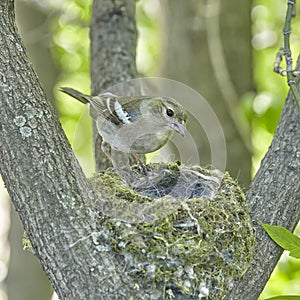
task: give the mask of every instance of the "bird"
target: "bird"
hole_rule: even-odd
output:
[[[111,159],[110,153],[110,147],[121,152],[132,154],[137,158],[139,154],[145,154],[153,152],[159,149],[166,144],[175,131],[185,138],[185,130],[187,118],[187,114],[186,109],[173,98],[164,96],[121,96],[110,93],[105,93],[94,96],[87,95],[69,87],[61,87],[60,91],[67,94],[72,97],[89,106],[90,114],[96,125],[98,132],[102,137],[103,141],[101,146],[104,153]]]

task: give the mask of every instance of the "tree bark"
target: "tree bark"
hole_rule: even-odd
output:
[[[91,65],[90,69],[92,86],[92,94],[96,95],[117,84],[135,78],[137,75],[135,58],[136,50],[137,31],[135,21],[135,1],[131,0],[114,1],[108,0],[100,1],[96,0],[93,3],[90,35],[91,45]],[[94,145],[96,168],[97,171],[104,170],[112,164],[104,154],[101,149],[101,145],[102,139],[97,132],[96,127],[94,123]]]
[[[46,11],[42,11],[36,3],[25,1],[16,1],[16,21],[21,36],[28,53],[29,58],[35,69],[49,101],[54,102],[53,91],[53,87],[57,79],[58,71],[54,62],[51,56],[51,50],[49,46],[51,36],[49,34],[49,16]],[[28,251],[24,251],[22,245],[22,237],[24,230],[21,224],[19,217],[16,213],[11,213],[11,226],[9,238],[9,242],[11,246],[8,275],[5,281],[7,289],[7,294],[9,299],[19,300],[36,299],[51,299],[53,291],[49,281],[42,269],[38,260]],[[29,290],[28,286],[34,287]]]
[[[235,285],[233,290],[227,295],[226,300],[245,299],[253,300],[257,299],[263,289],[282,253],[282,249],[273,242],[259,224],[259,222],[283,226],[292,231],[293,231],[298,223],[300,216],[300,161],[299,157],[300,151],[300,116],[290,91],[287,99],[278,125],[271,144],[267,153],[261,163],[261,165],[246,195],[251,207],[254,222],[256,225],[256,240],[255,255],[252,263],[242,280]],[[298,60],[298,71],[300,68],[300,60]],[[298,90],[300,90],[300,84],[298,79]]]
[[[101,279],[97,266],[102,264],[97,259],[92,257],[91,240],[87,239],[74,248],[72,244],[84,237],[88,237],[94,229],[94,218],[87,206],[93,197],[92,191],[79,165],[63,132],[53,108],[46,99],[37,77],[27,58],[25,49],[17,33],[14,16],[14,0],[7,0],[0,3],[0,79],[1,86],[0,93],[1,104],[0,117],[0,151],[1,163],[0,168],[1,174],[15,207],[27,232],[35,252],[56,291],[61,299],[91,299],[90,297],[98,294],[98,286]]]
[[[37,299],[50,300],[53,293],[53,289],[50,284],[49,280],[45,273],[42,269],[39,260],[29,251],[24,251],[22,245],[22,238],[24,234],[24,229],[17,213],[12,208],[9,239],[10,249],[10,260],[8,274],[4,284],[7,290],[7,295],[8,299],[19,300],[28,300]]]

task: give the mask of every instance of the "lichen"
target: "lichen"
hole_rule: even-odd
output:
[[[15,125],[19,128],[19,132],[20,132],[23,138],[27,138],[31,136],[32,134],[32,130],[37,128],[38,126],[38,122],[37,118],[40,119],[43,115],[43,111],[35,108],[30,104],[26,103],[23,107],[24,114],[22,115],[17,115],[14,119],[13,121]]]
[[[36,116],[38,112],[37,109],[30,104],[26,103],[24,106],[25,115],[26,115],[28,119],[32,118]]]
[[[26,138],[31,136],[32,134],[32,129],[28,126],[23,126],[22,128],[21,126],[19,130],[22,136],[22,137]]]
[[[28,237],[28,235],[26,231],[25,232],[24,230],[22,239],[23,249],[25,251],[29,251],[33,253],[34,253],[31,242],[30,241]]]
[[[223,299],[226,293],[230,288],[234,280],[239,279],[249,266],[253,253],[254,235],[249,210],[243,192],[236,182],[226,173],[215,170],[182,166],[174,164],[154,164],[149,166],[147,176],[142,176],[137,168],[124,173],[123,179],[113,171],[107,171],[96,175],[91,180],[98,197],[95,206],[102,218],[102,230],[106,232],[106,243],[118,254],[123,256],[126,267],[125,272],[134,277],[138,285],[159,290],[165,298],[171,298],[173,294],[180,293],[187,295],[194,299]]]
[[[14,124],[18,127],[20,127],[24,126],[26,122],[26,118],[25,117],[20,115],[21,116],[16,116],[13,120]]]

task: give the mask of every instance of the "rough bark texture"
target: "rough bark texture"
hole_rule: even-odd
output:
[[[282,253],[282,249],[271,240],[264,231],[259,224],[260,221],[270,224],[283,226],[293,231],[298,223],[300,216],[300,116],[290,93],[287,100],[284,108],[276,131],[270,147],[266,154],[247,194],[247,198],[251,207],[254,221],[257,227],[255,256],[251,266],[243,278],[243,280],[236,285],[233,290],[226,298],[229,300],[242,299],[253,300],[257,299],[264,287]],[[300,90],[300,85],[298,81],[298,90]],[[300,60],[297,67],[300,68]]]
[[[0,98],[1,102],[0,119],[0,153],[1,161],[0,168],[1,174],[12,200],[32,243],[35,252],[56,291],[61,299],[90,299],[91,295],[97,295],[102,277],[97,266],[101,265],[100,261],[92,257],[91,246],[91,240],[87,239],[73,246],[71,245],[83,237],[88,237],[93,229],[93,218],[85,204],[89,203],[93,195],[89,185],[72,151],[62,130],[54,110],[46,100],[38,79],[28,60],[22,43],[17,33],[14,21],[14,2],[10,1],[0,1]]]
[[[0,119],[0,171],[11,198],[28,234],[35,252],[56,291],[61,299],[155,299],[155,295],[151,295],[151,290],[140,290],[124,272],[123,260],[105,248],[98,236],[101,218],[93,209],[91,204],[94,199],[94,194],[71,150],[52,107],[46,100],[42,89],[26,55],[25,50],[15,28],[13,8],[13,0],[1,0],[0,5],[0,98],[1,102]],[[253,218],[256,222],[262,220],[268,223],[281,224],[292,230],[299,218],[299,115],[291,100],[288,100],[272,144],[247,196],[253,208]],[[233,292],[227,299],[256,299],[260,291],[279,256],[281,250],[258,228],[257,239],[257,255],[243,282],[238,283]],[[176,295],[176,299],[189,299],[186,297]]]
[[[58,71],[54,62],[51,56],[51,50],[49,46],[51,36],[49,34],[49,15],[37,5],[31,1],[24,1],[20,0],[15,2],[16,10],[16,21],[30,60],[34,67],[49,101],[54,102],[53,91],[53,87],[57,79]],[[53,292],[49,280],[43,271],[37,258],[32,255],[29,251],[23,251],[22,242],[22,237],[24,230],[21,224],[19,217],[16,213],[12,213],[10,218],[11,226],[9,238],[9,242],[11,246],[10,255],[10,259],[8,275],[5,281],[8,299],[20,300],[39,299],[50,299]],[[36,288],[28,288],[28,286],[33,286]]]
[[[122,0],[118,1],[104,0],[95,0],[93,3],[90,35],[91,45],[91,67],[90,67],[92,86],[92,94],[96,95],[117,84],[131,79],[137,76],[135,58],[137,33],[135,21],[135,1],[131,0]],[[102,138],[97,134],[94,135],[95,145],[95,152],[96,170],[105,170],[111,164],[101,150],[101,146]]]
[[[33,64],[46,95],[49,101],[54,102],[54,98],[53,87],[56,83],[59,75],[58,69],[56,63],[54,63],[50,47],[51,43],[51,36],[49,32],[50,24],[49,16],[47,10],[44,10],[38,5],[32,1],[17,0],[15,5],[16,15],[16,22],[21,36],[31,62]]]
[[[243,184],[247,187],[250,182],[251,156],[250,135],[248,131],[243,128],[238,109],[242,96],[253,89],[251,69],[251,22],[250,17],[251,1],[243,1],[235,0],[223,1],[219,0],[207,1],[192,0],[188,1],[176,0],[162,0],[163,14],[163,53],[161,74],[168,78],[178,80],[198,91],[208,102],[220,120],[225,135],[227,151],[227,162],[226,169]],[[206,136],[199,135],[199,129],[190,123],[191,132],[198,147],[202,165],[211,164],[211,153],[205,142]]]
[[[50,300],[53,293],[53,289],[50,284],[49,280],[45,273],[42,269],[39,260],[29,251],[24,251],[22,245],[22,238],[24,233],[24,229],[17,213],[12,208],[9,238],[10,250],[10,258],[8,274],[5,280],[4,285],[7,291],[7,295],[8,299],[19,300],[26,300],[37,299]],[[27,288],[32,287],[34,288]]]

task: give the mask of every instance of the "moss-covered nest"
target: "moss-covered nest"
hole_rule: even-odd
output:
[[[96,175],[91,180],[98,194],[97,208],[101,213],[104,219],[102,226],[104,232],[101,236],[106,238],[108,245],[117,253],[124,256],[125,272],[136,278],[137,286],[151,287],[161,293],[158,299],[171,298],[178,292],[188,295],[193,299],[222,299],[230,288],[235,280],[241,277],[251,263],[254,234],[251,222],[249,209],[246,203],[244,194],[239,186],[227,173],[223,173],[217,170],[203,169],[199,167],[186,167],[175,164],[156,164],[148,166],[148,175],[143,177],[137,168],[121,177],[113,171],[107,171]]]

